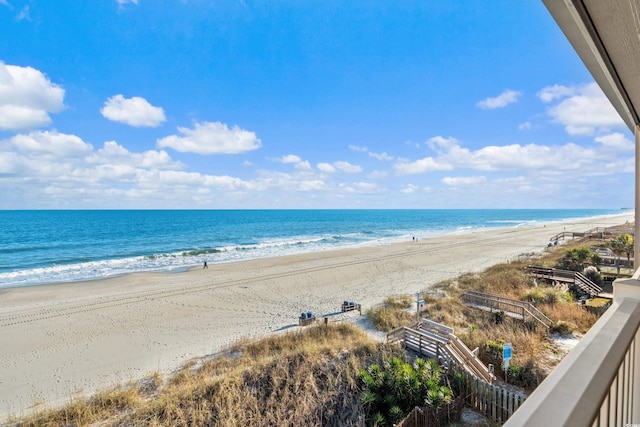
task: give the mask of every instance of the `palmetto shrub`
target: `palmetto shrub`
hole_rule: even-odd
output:
[[[366,369],[360,371],[358,375],[363,390],[359,399],[365,409],[368,421],[379,426],[393,425],[399,422],[416,406],[427,406],[436,410],[442,406],[451,402],[453,395],[452,391],[446,384],[440,367],[434,359],[426,360],[417,358],[413,364],[404,361],[394,356],[385,364],[384,368],[377,364],[373,364]]]

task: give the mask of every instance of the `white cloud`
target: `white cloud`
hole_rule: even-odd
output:
[[[502,171],[524,169],[536,169],[573,170],[589,166],[597,166],[599,158],[608,158],[607,153],[598,152],[593,148],[587,148],[571,143],[557,146],[549,146],[533,144],[522,145],[514,144],[503,146],[489,146],[473,151],[460,147],[454,149],[445,157],[457,165],[487,171]]]
[[[245,152],[255,150],[261,147],[261,141],[257,138],[255,133],[239,128],[237,125],[230,129],[227,125],[220,122],[204,122],[195,124],[193,129],[182,127],[178,127],[178,131],[184,136],[179,136],[173,135],[162,138],[157,141],[158,147],[163,148],[168,147],[180,152],[189,152],[201,154],[236,154]]]
[[[367,147],[352,145],[348,146],[351,151],[360,152],[364,152],[368,153],[369,157],[371,157],[381,161],[390,161],[394,158],[387,153],[385,152],[380,153],[370,152]]]
[[[285,164],[292,163],[298,163],[302,161],[302,160],[299,156],[295,155],[286,155],[279,159],[280,162]]]
[[[63,101],[65,90],[53,83],[41,72],[33,68],[7,65],[0,61],[0,129],[9,130],[18,130],[42,127],[51,124],[49,113],[61,112],[64,107]]]
[[[13,7],[10,3],[9,4],[7,0],[0,0],[0,5],[3,5],[9,7],[11,9],[13,9]]]
[[[116,164],[155,169],[180,169],[184,167],[182,163],[172,160],[166,151],[159,151],[151,150],[141,153],[133,153],[121,145],[114,141],[107,141],[102,148],[86,158],[87,162],[91,164]]]
[[[75,157],[84,155],[90,153],[93,148],[90,144],[86,143],[80,138],[74,135],[65,134],[54,131],[37,131],[25,135],[21,134],[12,137],[9,141],[19,153],[39,155],[54,155],[59,158],[66,157]]]
[[[341,183],[338,187],[347,193],[357,193],[364,194],[377,193],[383,190],[373,183],[361,182],[357,182],[353,183]]]
[[[353,151],[360,152],[366,152],[369,150],[365,147],[364,147],[353,145],[349,145],[348,148]]]
[[[123,95],[119,94],[106,99],[104,106],[100,111],[103,116],[110,120],[130,125],[136,127],[156,127],[163,123],[166,119],[163,108],[152,106],[146,99],[139,97],[125,98]]]
[[[391,156],[387,153],[386,152],[378,153],[368,152],[369,156],[381,161],[390,161],[394,159],[395,158]]]
[[[506,107],[509,104],[517,102],[518,98],[521,94],[521,92],[508,89],[502,92],[501,94],[496,97],[491,98],[487,98],[477,103],[476,106],[482,109],[493,109]]]
[[[296,155],[291,154],[287,155],[275,160],[284,164],[294,164],[295,169],[306,170],[310,170],[312,165],[307,161],[303,161],[300,157]]]
[[[420,187],[412,184],[408,184],[404,186],[403,186],[400,191],[405,194],[412,194],[418,191]]]
[[[549,107],[547,112],[554,122],[565,126],[565,131],[570,135],[580,135],[587,136],[592,135],[598,130],[626,126],[597,84],[593,82],[588,84],[573,87],[555,86],[543,88],[537,95],[546,103],[557,102]]]
[[[450,150],[450,149],[459,145],[459,141],[455,138],[451,137],[447,138],[440,136],[436,136],[431,138],[426,141],[427,145],[434,151],[439,153],[441,152]]]
[[[97,149],[77,136],[51,131],[35,131],[27,134],[19,134],[0,142],[0,203],[10,195],[14,199],[20,197],[22,206],[39,206],[44,202],[47,207],[81,206],[92,207],[111,207],[176,206],[175,203],[183,201],[193,204],[202,199],[203,195],[209,194],[207,201],[220,196],[221,191],[227,196],[250,191],[257,191],[268,187],[268,182],[253,181],[225,175],[219,176],[180,170],[186,166],[172,159],[165,151],[132,152],[115,141],[107,141],[102,148]]]
[[[26,7],[23,7],[16,17],[17,20],[20,21],[24,20],[31,21],[30,11],[29,6],[24,6]]]
[[[336,172],[336,169],[331,164],[327,163],[318,163],[316,166],[319,171],[326,173],[332,173]]]
[[[604,147],[622,151],[633,151],[635,148],[635,143],[622,134],[620,133],[614,133],[612,134],[606,135],[595,138],[595,141],[601,143]]]
[[[303,180],[299,183],[298,188],[299,190],[304,192],[319,191],[326,191],[327,187],[326,183],[321,180]]]
[[[273,190],[285,194],[288,199],[292,197],[294,192],[303,192],[305,193],[317,191],[325,191],[331,188],[321,177],[310,177],[308,171],[298,172],[292,174],[286,173],[262,170],[259,181],[261,190]]]
[[[355,166],[348,162],[318,163],[313,169],[298,155],[289,154],[273,160],[296,166],[287,172],[245,169],[243,173],[256,173],[257,177],[246,177],[208,174],[202,171],[186,170],[188,166],[171,158],[165,150],[134,152],[115,141],[106,141],[103,146],[95,148],[78,137],[51,131],[37,131],[0,141],[0,206],[9,206],[9,201],[19,200],[24,207],[167,208],[178,206],[198,208],[251,206],[324,207],[365,206],[367,202],[387,206],[391,203],[407,203],[402,199],[412,194],[429,194],[428,202],[430,207],[473,206],[530,206],[530,200],[542,200],[541,205],[552,206],[551,198],[567,193],[588,191],[587,180],[600,181],[604,176],[611,177],[612,186],[619,186],[633,174],[633,155],[616,156],[631,143],[627,136],[619,134],[600,135],[590,148],[569,144],[557,146],[521,145],[491,146],[473,150],[464,147],[454,138],[433,137],[430,141],[440,152],[431,161],[450,166],[453,171],[422,177],[420,182],[396,182],[383,170],[368,173],[366,181],[349,180],[360,175],[335,174],[337,164]],[[425,199],[417,196],[415,203],[425,203]],[[410,160],[400,159],[406,164],[419,164]],[[567,184],[576,182],[576,186],[569,188]],[[485,171],[492,171],[491,176],[479,171]],[[41,200],[49,204],[40,206]]]
[[[19,173],[24,167],[22,159],[17,153],[7,152],[0,152],[0,178],[4,175],[14,175]]]
[[[137,5],[138,4],[138,0],[116,0],[116,1],[120,7],[128,3],[132,3]]]
[[[404,159],[397,162],[394,166],[396,173],[400,175],[411,174],[417,174],[434,171],[444,171],[453,169],[452,165],[437,160],[432,157],[428,157],[411,162]]]
[[[307,161],[302,161],[297,163],[296,162],[295,167],[296,169],[305,170],[310,170],[312,169],[310,163]]]
[[[369,179],[378,180],[386,179],[389,175],[389,173],[385,171],[384,171],[376,170],[378,171],[371,172],[368,176]]]
[[[0,129],[9,130],[16,130],[34,128],[45,126],[51,123],[51,119],[47,111],[34,109],[26,106],[12,105],[0,105]]]
[[[537,95],[543,102],[548,103],[554,100],[569,97],[575,95],[577,91],[577,87],[569,87],[561,85],[556,85],[550,86],[544,88],[537,93]]]
[[[518,130],[522,130],[520,131],[526,130],[530,130],[532,127],[532,123],[528,121],[527,121],[518,125]]]
[[[332,164],[336,167],[335,168],[343,172],[352,174],[354,173],[358,173],[362,171],[362,167],[355,165],[345,161],[337,161]]]
[[[428,140],[428,145],[438,154],[413,161],[401,158],[393,167],[397,175],[417,174],[458,169],[465,169],[498,172],[521,170],[556,171],[570,171],[583,170],[587,174],[596,174],[601,167],[602,162],[611,161],[616,158],[616,151],[633,150],[633,144],[621,134],[611,134],[596,138],[597,145],[590,147],[583,147],[573,143],[554,146],[531,144],[524,145],[512,144],[501,146],[486,146],[476,150],[471,150],[463,146],[454,138],[434,137]]]
[[[624,158],[615,159],[604,164],[601,170],[601,175],[605,175],[621,173],[631,174],[632,176],[635,172],[635,158],[632,156],[628,156],[630,157]]]
[[[583,148],[574,144],[569,143],[562,146],[547,146],[532,144],[524,145],[514,144],[503,146],[487,146],[473,152],[464,148],[456,148],[449,153],[450,160],[459,165],[465,165],[474,169],[489,171],[525,169],[541,169],[553,167],[558,170],[562,170],[579,168],[582,163],[588,159],[590,163],[598,157],[597,153],[593,150]],[[569,162],[565,159],[573,159]]]
[[[487,181],[486,177],[482,176],[475,176],[471,177],[446,177],[441,180],[442,183],[449,186],[473,186],[486,183]]]

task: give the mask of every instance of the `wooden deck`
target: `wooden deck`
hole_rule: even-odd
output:
[[[576,239],[576,238],[587,239],[593,239],[604,240],[614,238],[621,234],[626,234],[615,227],[595,227],[584,232],[568,231],[564,231],[557,234],[551,237],[549,241],[556,241],[561,239],[563,240],[567,238]]]

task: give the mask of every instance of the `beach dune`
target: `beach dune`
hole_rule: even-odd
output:
[[[49,407],[68,402],[73,397],[89,394],[98,389],[141,378],[156,371],[172,371],[191,358],[214,354],[240,338],[257,337],[296,326],[300,312],[313,311],[316,315],[338,312],[343,300],[358,301],[365,309],[381,302],[387,295],[414,294],[439,281],[515,259],[522,254],[543,251],[552,236],[564,230],[581,231],[633,221],[633,212],[623,215],[427,238],[389,245],[364,247],[223,264],[210,264],[208,269],[195,268],[187,272],[166,274],[146,273],[88,282],[59,284],[0,290],[0,418],[28,413],[40,405]]]

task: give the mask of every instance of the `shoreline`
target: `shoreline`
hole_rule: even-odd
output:
[[[391,295],[414,294],[438,282],[514,259],[520,254],[543,251],[550,237],[568,228],[572,231],[583,231],[596,226],[611,226],[634,220],[631,212],[608,216],[443,235],[405,242],[331,250],[219,264],[209,264],[209,268],[193,267],[184,272],[136,273],[104,279],[0,289],[0,341],[11,344],[0,349],[0,420],[9,415],[27,414],[37,407],[51,407],[68,402],[71,397],[88,395],[99,389],[138,379],[157,371],[171,372],[192,358],[215,354],[242,338],[255,338],[297,326],[297,318],[302,311],[312,311],[318,315],[337,312],[343,300],[356,301],[366,309]]]
[[[281,253],[271,253],[238,244],[245,249],[251,249],[240,253],[228,246],[203,250],[184,249],[177,251],[130,255],[121,254],[118,258],[96,258],[77,263],[62,263],[0,273],[0,289],[93,281],[119,277],[125,275],[143,273],[163,273],[167,274],[180,273],[202,265],[203,261],[213,264],[222,264],[291,255],[299,255],[318,251],[323,252],[335,250],[380,246],[404,242],[412,236],[417,236],[422,239],[497,230],[505,228],[519,228],[546,224],[551,225],[562,222],[571,222],[620,216],[624,217],[629,212],[620,211],[588,217],[573,217],[565,219],[535,220],[496,220],[494,224],[490,222],[483,225],[461,226],[443,229],[431,228],[410,230],[404,230],[406,234],[383,237],[372,238],[355,242],[316,247],[303,245],[299,247],[294,240],[287,242],[292,245]],[[210,252],[208,257],[203,255],[195,259],[184,254],[203,251]],[[148,265],[148,259],[168,259],[157,265]],[[180,261],[180,257],[187,257]]]

